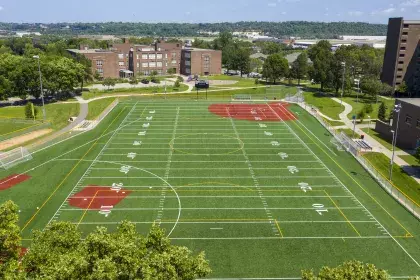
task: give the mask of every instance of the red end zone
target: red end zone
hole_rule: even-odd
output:
[[[31,178],[32,177],[24,174],[14,174],[0,180],[0,191],[8,189],[14,186]]]
[[[258,121],[283,121],[296,120],[297,118],[293,113],[288,110],[289,104],[281,102],[274,102],[276,103],[264,104],[213,104],[208,107],[208,110],[212,113],[222,117],[227,117],[241,120]]]
[[[72,206],[84,209],[96,209],[100,210],[105,206],[115,206],[132,192],[127,190],[122,189],[118,190],[112,190],[111,187],[93,186],[88,186],[81,191],[75,194],[69,198],[69,204]]]

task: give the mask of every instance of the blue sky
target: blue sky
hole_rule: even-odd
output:
[[[378,23],[386,23],[389,17],[403,16],[407,19],[420,19],[420,0],[192,0],[188,1],[178,0],[126,0],[120,1],[108,0],[0,0],[0,22],[92,22],[115,21],[148,22],[211,22],[234,21],[285,21],[294,20],[317,21],[360,21]]]

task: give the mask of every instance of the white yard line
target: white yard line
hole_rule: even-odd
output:
[[[106,143],[102,148],[96,157],[85,171],[73,188],[62,203],[55,213],[49,221],[47,225],[48,226],[49,226],[51,222],[57,220],[61,213],[60,213],[62,209],[67,205],[64,204],[68,203],[68,198],[69,200],[70,196],[74,194],[81,185],[89,171],[95,164],[102,154],[104,150],[117,132],[118,132],[118,130],[125,121],[129,115],[133,112],[133,110],[136,106],[135,104],[133,107],[120,124],[119,126],[113,133]]]
[[[359,204],[366,210],[368,217],[372,217],[378,224],[386,233],[389,237],[393,239],[396,243],[407,255],[419,268],[420,266],[420,265],[411,255],[389,232],[372,214],[350,191],[336,176],[335,174],[331,172],[324,162],[322,162],[319,158],[306,144],[286,122],[284,122],[288,127],[292,133],[296,136],[299,141],[306,146],[307,150],[311,152],[315,157],[319,159],[322,163],[331,173],[347,192],[351,194],[357,202]],[[273,110],[269,104],[267,104],[271,109],[278,117],[279,119],[283,121],[279,115]],[[279,105],[279,106],[283,112],[283,106]]]

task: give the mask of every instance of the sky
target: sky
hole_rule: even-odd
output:
[[[402,17],[413,20],[420,19],[420,0],[191,0],[187,1],[183,0],[125,0],[121,1],[107,0],[0,0],[0,22],[38,22],[42,23],[65,22],[103,22],[112,21],[135,22],[186,22],[191,23],[210,22],[263,21],[289,21],[293,20],[330,22],[339,21],[358,21],[376,23],[387,23],[389,17]]]

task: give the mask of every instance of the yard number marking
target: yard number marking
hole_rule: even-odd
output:
[[[328,212],[328,209],[325,209],[325,206],[322,204],[313,204],[312,206],[319,215],[324,215],[321,213],[325,212]]]
[[[260,122],[259,127],[261,128],[265,128],[268,126],[265,124],[261,124]]]
[[[271,145],[274,146],[278,146],[281,144],[277,141],[271,141]]]
[[[101,214],[106,216],[104,217],[108,217],[109,213],[110,214],[113,207],[114,206],[101,206],[101,210],[98,212]]]
[[[308,183],[301,182],[303,183],[298,183],[298,186],[300,186],[301,190],[306,193],[307,191],[311,191],[312,190],[312,186],[311,188]]]
[[[142,131],[138,133],[138,136],[145,136],[146,135],[146,131]]]
[[[287,167],[289,171],[289,172],[293,174],[299,172],[298,168],[295,166],[289,166]]]
[[[136,153],[130,152],[132,153],[128,153],[127,157],[133,159],[136,157]]]
[[[267,136],[273,136],[273,133],[265,131],[264,130],[264,134]]]
[[[123,183],[113,183],[111,189],[112,190],[118,192],[122,189],[123,185]]]
[[[261,121],[262,119],[259,117],[255,117],[253,118],[257,121]]]
[[[127,174],[128,174],[129,170],[130,172],[131,166],[123,166],[120,168],[120,172]]]
[[[287,158],[288,158],[288,154],[286,153],[281,152],[277,154],[283,159],[283,160]]]
[[[151,114],[154,114],[155,112],[155,110],[153,110],[148,112]]]
[[[251,115],[252,114],[254,115],[258,113],[254,110],[256,109],[252,109],[251,111]]]
[[[142,143],[142,141],[134,141],[133,146],[140,146]]]
[[[151,121],[153,118],[153,116],[148,116],[150,117],[146,117],[146,120]]]
[[[148,128],[150,125],[150,123],[144,123],[143,126],[143,128]]]

